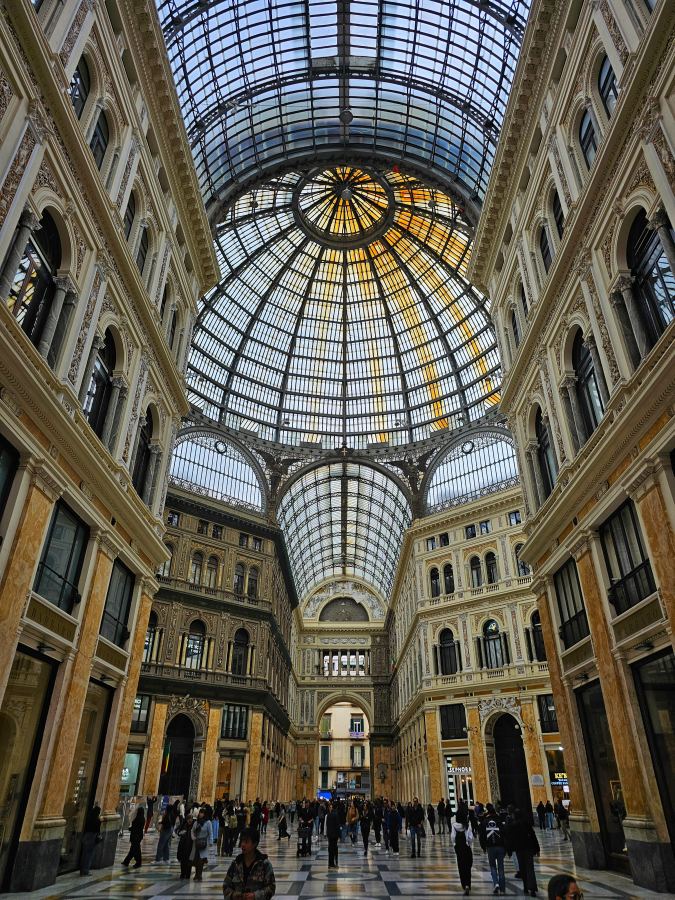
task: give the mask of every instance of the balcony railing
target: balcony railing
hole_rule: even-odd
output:
[[[559,631],[560,637],[564,645],[565,649],[568,649],[589,635],[589,628],[585,609],[582,609],[569,619],[561,624]]]
[[[188,682],[201,682],[213,685],[234,686],[239,686],[261,690],[267,690],[267,683],[265,679],[251,676],[245,676],[219,671],[200,668],[194,669],[176,665],[156,663],[142,663],[141,674],[146,675],[177,679]]]
[[[443,687],[450,685],[472,685],[493,682],[497,680],[521,680],[528,677],[540,677],[548,672],[548,662],[535,662],[533,663],[518,663],[493,669],[489,668],[466,670],[450,675],[437,675],[430,678],[425,678],[423,682],[425,689]]]
[[[273,607],[269,600],[251,597],[245,594],[223,589],[195,583],[190,581],[157,574],[157,579],[160,584],[178,590],[218,598],[239,604],[244,604],[269,610]]]
[[[650,562],[648,559],[621,579],[613,582],[608,592],[609,601],[619,615],[642,601],[656,590]]]
[[[349,730],[349,738],[352,739],[361,740],[365,739],[366,735],[361,731],[355,731]]]

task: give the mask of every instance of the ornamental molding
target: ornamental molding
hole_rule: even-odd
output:
[[[520,723],[521,719],[520,702],[513,696],[495,696],[488,699],[478,700],[478,706],[479,716],[481,725],[496,712],[512,714]]]
[[[208,705],[205,700],[199,699],[187,694],[181,697],[175,695],[171,695],[169,700],[167,712],[167,721],[180,713],[191,714],[200,718],[206,724],[208,713]]]

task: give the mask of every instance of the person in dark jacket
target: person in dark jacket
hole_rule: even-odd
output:
[[[192,847],[192,828],[194,821],[192,816],[189,812],[184,820],[178,824],[176,831],[178,837],[177,858],[180,863],[181,871],[179,878],[189,880],[191,876],[191,869],[192,863],[191,859]]]
[[[361,833],[364,849],[364,856],[368,855],[369,836],[373,822],[373,812],[372,807],[369,801],[365,801],[363,808],[360,814],[360,821]]]
[[[539,855],[540,849],[537,838],[531,823],[521,810],[516,810],[513,819],[507,827],[505,836],[506,850],[509,855],[515,851],[517,859],[520,877],[522,877],[524,894],[537,895],[537,885],[534,864],[534,856]]]
[[[290,841],[290,834],[288,831],[288,826],[285,807],[281,805],[278,817],[278,841],[285,837]]]
[[[421,834],[424,818],[424,810],[416,796],[412,804],[406,811],[406,824],[409,829],[412,849],[411,858],[415,858],[416,856],[421,856]]]
[[[538,819],[539,828],[543,831],[546,827],[546,809],[542,801],[540,800],[536,808],[537,815]]]
[[[474,834],[471,826],[467,804],[462,801],[459,805],[456,813],[451,823],[451,838],[455,851],[460,879],[465,895],[469,895],[471,887],[471,873],[473,861],[473,854],[471,846]]]
[[[505,841],[505,835],[506,823],[504,817],[499,815],[492,804],[487,803],[486,812],[480,822],[478,835],[481,847],[487,853],[493,884],[493,894],[505,894],[505,879],[504,860],[506,852]]]
[[[452,833],[451,832],[451,823],[454,812],[452,805],[448,797],[445,804],[445,819],[447,824],[448,834]]]
[[[159,827],[159,837],[156,852],[155,862],[164,862],[168,863],[170,859],[170,846],[173,833],[174,823],[171,813],[171,808],[167,806],[161,817]]]
[[[136,815],[132,822],[130,830],[130,847],[127,855],[122,862],[123,866],[127,867],[132,857],[135,861],[134,868],[140,868],[142,864],[141,843],[145,833],[145,827],[146,817],[143,807],[139,807],[136,812]]]
[[[437,815],[439,827],[439,834],[443,834],[445,831],[446,820],[445,807],[445,803],[442,797],[436,808]]]
[[[338,869],[338,845],[341,829],[339,815],[333,804],[329,801],[325,824],[325,831],[328,841],[328,868]]]
[[[436,832],[435,831],[436,811],[433,805],[430,802],[427,806],[427,817],[432,832],[432,836],[435,836]]]
[[[84,825],[81,845],[80,876],[86,876],[90,874],[91,863],[96,845],[100,839],[101,822],[100,817],[100,806],[95,806],[89,812],[86,817]]]
[[[383,810],[382,801],[379,800],[375,802],[373,809],[373,828],[375,836],[375,844],[377,848],[381,847],[381,842],[383,819]]]
[[[240,847],[242,852],[231,864],[226,874],[223,886],[224,900],[269,900],[274,896],[276,889],[275,878],[273,868],[267,856],[258,851],[259,833],[250,828],[243,828],[240,837]]]
[[[158,799],[159,798],[155,795],[146,797],[147,809],[144,831],[147,832],[152,822],[154,813],[154,806]]]

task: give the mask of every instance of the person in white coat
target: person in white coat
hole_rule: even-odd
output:
[[[455,851],[461,884],[465,895],[469,895],[471,887],[471,873],[473,861],[472,846],[474,836],[469,819],[468,807],[463,801],[459,806],[455,815],[451,821],[451,838]]]
[[[210,819],[207,815],[207,811],[204,807],[200,808],[196,819],[193,824],[191,833],[193,842],[190,856],[195,868],[195,875],[194,880],[198,881],[202,881],[202,872],[208,858],[208,848],[213,844],[213,837],[212,824]]]

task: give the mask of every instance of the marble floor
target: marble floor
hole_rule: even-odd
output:
[[[325,840],[315,841],[311,858],[297,858],[295,833],[290,841],[277,842],[276,834],[271,832],[261,840],[260,849],[269,855],[275,870],[278,900],[289,898],[359,900],[383,900],[390,897],[453,897],[462,895],[454,854],[446,835],[424,840],[422,858],[411,859],[408,841],[401,840],[401,857],[390,856],[371,844],[369,856],[364,859],[362,847],[356,849],[349,844],[340,844],[339,871],[327,870],[327,846]],[[230,858],[213,858],[205,869],[202,883],[180,881],[173,840],[170,864],[153,863],[157,836],[149,833],[143,843],[144,864],[139,870],[125,869],[119,864],[128,847],[127,835],[119,841],[116,867],[91,872],[91,876],[66,875],[59,878],[56,884],[27,895],[45,900],[124,898],[222,898],[222,883]],[[536,866],[540,897],[545,897],[547,880],[554,874],[567,871],[574,872],[587,899],[665,897],[670,896],[637,888],[629,879],[613,873],[575,869],[569,844],[562,841],[559,832],[540,833],[541,854]],[[492,897],[492,885],[486,856],[475,844],[471,897]],[[506,858],[507,896],[522,896],[522,883],[514,878],[515,864]],[[19,896],[0,893],[0,898]]]

